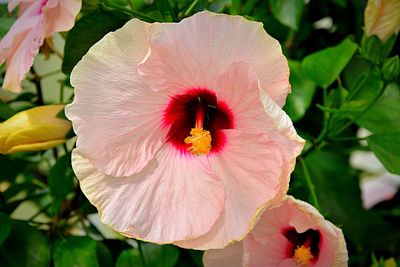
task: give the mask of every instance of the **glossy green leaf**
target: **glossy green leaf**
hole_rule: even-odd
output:
[[[55,246],[54,253],[54,267],[100,267],[97,258],[97,248],[96,241],[91,238],[87,236],[72,236],[68,238],[63,240],[62,240]]]
[[[304,7],[304,0],[270,0],[271,11],[277,20],[284,25],[289,27],[294,30],[298,29]]]
[[[302,65],[303,70],[306,75],[320,86],[326,88],[334,82],[339,76],[342,71],[346,66],[356,51],[358,46],[354,42],[349,39],[346,39],[336,46],[327,48],[320,51],[314,53],[304,58]]]
[[[7,214],[0,212],[0,246],[8,236],[10,232],[11,228],[11,220]]]
[[[358,84],[356,88],[350,92],[347,102],[342,108],[350,111],[349,117],[356,119],[360,116],[365,113],[365,111],[372,102],[379,96],[384,85],[379,75],[374,73],[369,74],[364,81]]]
[[[7,238],[0,247],[0,266],[4,266],[23,267],[27,266],[32,267],[45,267],[50,265],[50,248],[47,239],[44,234],[34,228],[26,223],[20,222],[12,222],[11,232],[9,234]]]
[[[58,200],[63,200],[72,189],[73,187],[73,180],[74,175],[72,170],[71,165],[70,155],[68,154],[59,158],[56,163],[50,171],[50,174],[48,178],[48,182],[52,196]]]
[[[148,243],[144,243],[140,246],[142,246],[143,255],[147,266],[158,267],[173,267],[176,263],[179,257],[179,249],[171,245],[159,245]],[[132,266],[143,267],[142,261],[138,249],[131,249],[123,251],[117,260],[116,267],[127,267]]]
[[[85,55],[91,46],[98,41],[109,32],[117,29],[123,26],[127,22],[128,18],[124,13],[99,11],[91,13],[81,18],[69,32],[66,41],[64,51],[64,57],[62,65],[62,71],[68,75],[81,58]]]
[[[292,92],[288,95],[284,109],[288,114],[293,121],[295,122],[301,119],[304,115],[311,103],[316,90],[316,84],[305,76],[301,66],[300,62],[294,61],[289,61],[290,73],[290,80]]]
[[[368,144],[371,149],[388,171],[400,175],[400,130],[398,134],[392,135],[372,135],[367,138]]]
[[[383,94],[376,102],[363,116],[356,120],[356,122],[359,126],[363,127],[376,134],[389,134],[400,133],[400,92],[399,88],[397,84],[389,84]]]
[[[369,76],[373,70],[373,67],[371,63],[362,57],[358,55],[357,55],[355,56],[354,56],[346,67],[343,72],[342,79],[345,88],[346,88],[350,91],[354,91],[363,86],[366,80]]]

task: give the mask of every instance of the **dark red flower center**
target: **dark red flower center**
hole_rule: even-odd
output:
[[[184,141],[191,135],[191,129],[202,127],[205,131],[209,131],[211,138],[211,153],[220,152],[226,141],[225,135],[221,130],[234,128],[233,113],[226,103],[218,99],[213,91],[205,88],[197,88],[193,89],[189,89],[182,94],[172,96],[170,101],[164,112],[164,126],[169,128],[167,136],[167,141],[174,145],[177,149],[183,153],[188,153],[189,149],[192,146]]]
[[[303,233],[299,233],[292,227],[283,230],[282,234],[286,237],[289,242],[289,246],[287,248],[287,257],[295,259],[300,266],[309,266],[306,264],[301,264],[301,260],[307,261],[308,259],[310,263],[316,262],[318,259],[320,249],[322,241],[320,232],[317,230],[309,229]]]

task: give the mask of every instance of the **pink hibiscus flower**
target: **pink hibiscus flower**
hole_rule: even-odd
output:
[[[281,108],[290,89],[288,81],[288,66],[278,43],[265,32],[261,23],[247,21],[241,17],[202,12],[176,23],[150,24],[134,19],[119,30],[107,35],[95,45],[75,68],[71,76],[71,82],[75,88],[75,101],[66,108],[67,117],[72,121],[77,137],[77,147],[73,154],[73,167],[85,195],[99,210],[101,221],[127,236],[159,243],[174,243],[180,246],[202,249],[223,247],[234,240],[241,240],[252,227],[260,212],[286,194],[290,172],[294,169],[295,158],[303,148],[304,142],[296,133],[290,120]]]
[[[222,266],[237,267],[312,267],[343,267],[347,266],[348,256],[345,241],[342,231],[331,223],[323,218],[314,207],[303,201],[297,200],[288,195],[280,204],[264,212],[254,229],[243,241],[233,244],[222,250],[210,250],[205,252],[203,260],[205,267],[218,267]]]
[[[79,12],[81,5],[81,0],[10,0],[8,6],[10,13],[15,7],[19,5],[19,13],[18,18],[9,31],[0,42],[0,64],[6,63],[6,73],[2,87],[3,89],[16,92],[22,92],[21,81],[29,70],[33,63],[34,58],[37,54],[41,45],[43,44],[44,38],[50,36],[56,32],[65,31],[69,30],[74,25],[75,17]]]

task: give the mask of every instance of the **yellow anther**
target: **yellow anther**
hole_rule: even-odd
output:
[[[190,136],[186,137],[184,141],[187,144],[191,144],[191,145],[188,149],[192,154],[197,155],[207,154],[210,152],[211,148],[211,142],[212,140],[210,132],[202,129],[203,128],[192,128],[190,132]]]
[[[311,259],[313,259],[313,256],[311,252],[309,247],[299,246],[295,249],[295,250],[293,258],[297,265],[303,267],[309,267],[311,262]]]

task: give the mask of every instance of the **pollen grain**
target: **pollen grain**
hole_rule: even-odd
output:
[[[190,136],[186,137],[184,141],[187,144],[191,144],[191,145],[188,149],[191,153],[197,156],[207,154],[211,151],[212,145],[211,147],[211,142],[212,140],[210,132],[201,128],[192,128],[190,132]]]
[[[298,266],[305,267],[309,267],[312,259],[313,259],[313,256],[310,250],[310,247],[300,246],[298,246],[295,250],[294,252],[293,259],[296,263]]]

